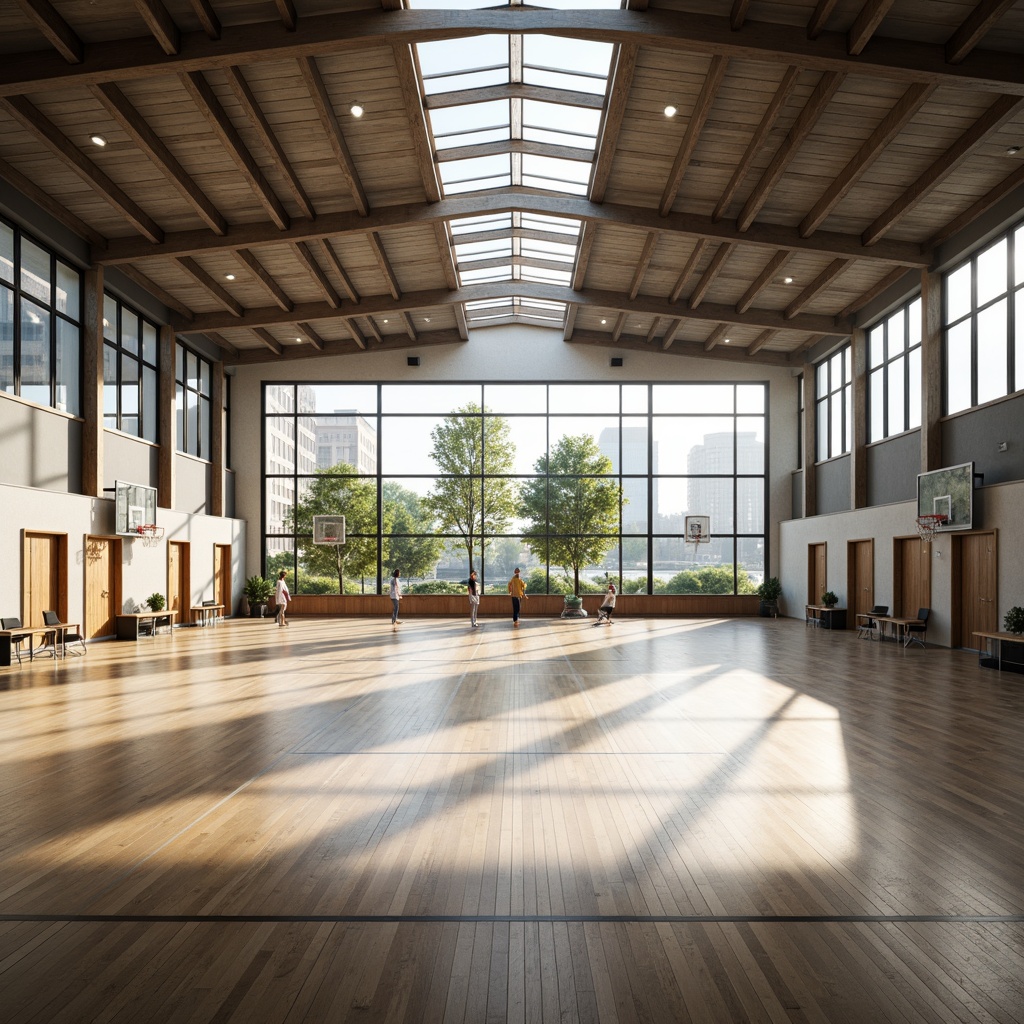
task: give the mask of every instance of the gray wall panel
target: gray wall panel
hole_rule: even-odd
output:
[[[915,430],[880,442],[867,448],[868,484],[868,504],[873,506],[915,499],[917,476],[920,471],[921,449],[920,430]]]
[[[817,496],[817,515],[826,514],[850,510],[852,506],[850,471],[850,457],[846,455],[817,465],[815,469],[817,476],[816,486]]]

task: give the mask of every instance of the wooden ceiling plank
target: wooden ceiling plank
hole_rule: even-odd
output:
[[[193,11],[207,36],[210,40],[218,40],[221,36],[221,23],[209,0],[190,0]]]
[[[263,345],[277,356],[281,356],[284,350],[282,345],[264,328],[255,328],[252,333],[260,340]]]
[[[300,242],[292,245],[292,251],[313,278],[330,306],[335,309],[341,307],[342,301],[325,273],[321,268],[314,257],[308,245]]]
[[[331,269],[336,273],[342,284],[343,288],[352,303],[360,302],[360,297],[335,250],[328,240],[320,239],[315,243]]]
[[[442,192],[438,178],[437,165],[433,158],[432,138],[428,127],[423,97],[419,85],[419,81],[413,59],[411,47],[404,45],[392,47],[403,100],[402,107],[408,119],[413,143],[416,163],[427,200],[433,203],[441,198]]]
[[[689,278],[698,264],[711,241],[706,238],[699,238],[682,269],[669,297],[669,301],[674,303],[678,300]]]
[[[369,230],[401,229],[443,221],[515,211],[589,222],[596,228],[605,225],[646,232],[654,229],[663,234],[715,241],[739,241],[745,246],[833,257],[844,256],[909,266],[928,267],[931,258],[915,243],[888,240],[866,249],[859,236],[820,231],[803,240],[795,227],[756,224],[742,233],[730,222],[714,223],[709,216],[673,213],[663,219],[655,210],[610,203],[594,204],[580,197],[543,195],[514,187],[499,195],[487,194],[455,197],[432,204],[410,204],[377,208],[365,218],[351,211],[320,215],[314,220],[297,220],[283,232],[266,223],[233,224],[223,240],[205,230],[168,233],[163,245],[150,245],[131,238],[111,239],[105,252],[97,255],[97,261],[109,265],[127,261],[142,261],[178,255],[195,255],[290,242],[363,235]]]
[[[788,250],[781,250],[772,257],[744,294],[736,306],[736,311],[741,314],[748,310],[757,296],[775,277],[792,256],[792,252]]]
[[[316,349],[322,352],[325,348],[325,341],[309,323],[303,322],[299,322],[297,326],[301,332],[305,335],[306,341]]]
[[[739,31],[743,26],[747,16],[750,0],[734,0],[730,14],[730,27],[735,31]]]
[[[1016,0],[982,0],[947,41],[945,52],[947,62],[953,65],[961,63],[1006,12],[1015,5]]]
[[[697,357],[738,363],[747,361],[776,366],[791,366],[790,356],[780,352],[761,352],[752,357],[747,357],[745,349],[735,346],[717,346],[710,352],[704,351],[702,342],[684,342],[677,343],[669,349],[663,350],[669,355],[693,358]],[[625,337],[614,343],[607,336],[593,332],[579,332],[570,343],[580,345],[630,351],[649,352],[651,348],[640,338]]]
[[[776,310],[752,308],[744,313],[737,313],[733,307],[707,303],[695,312],[651,296],[642,296],[632,303],[624,293],[598,290],[574,291],[564,286],[523,281],[517,283],[516,293],[522,297],[566,304],[572,301],[584,306],[636,315],[652,315],[708,322],[721,321],[744,326],[839,334],[849,329],[849,324],[832,316],[819,314],[799,314],[791,318]],[[481,302],[506,298],[508,290],[507,282],[488,282],[464,286],[454,291],[443,289],[404,293],[401,302],[396,303],[390,296],[364,296],[360,306],[360,316],[396,314],[402,310],[414,311],[437,307],[450,308],[454,303]],[[243,317],[237,319],[222,312],[197,313],[189,330],[228,329],[238,326],[273,326],[301,321],[336,320],[339,316],[351,318],[326,302],[298,303],[290,313],[275,307],[247,308]]]
[[[819,0],[812,14],[807,26],[806,35],[809,40],[815,40],[825,28],[827,21],[839,0]]]
[[[162,303],[170,310],[178,314],[180,326],[186,327],[194,318],[195,314],[193,310],[136,268],[130,265],[125,265],[118,268],[120,272]]]
[[[397,277],[391,264],[380,236],[377,232],[368,232],[367,237],[380,270],[392,296],[397,302],[401,297],[401,290],[397,281]]]
[[[245,311],[243,306],[227,292],[225,288],[217,281],[191,257],[181,257],[175,261],[178,266],[193,279],[196,283],[213,297],[229,312],[237,317],[242,317]]]
[[[222,236],[226,234],[228,225],[226,219],[185,170],[160,138],[117,86],[109,83],[93,87],[93,93],[103,106],[120,124],[139,149],[149,157],[179,191],[183,197],[213,232]]]
[[[630,286],[628,292],[630,299],[635,299],[639,291],[654,254],[659,237],[656,232],[650,232],[647,237]]]
[[[728,332],[730,325],[723,323],[716,326],[712,331],[703,344],[703,348],[705,352],[709,352],[725,337]]]
[[[852,55],[860,55],[893,5],[894,0],[866,0],[848,34],[847,52]]]
[[[907,90],[824,193],[798,226],[801,237],[807,237],[814,232],[881,153],[898,135],[936,90],[933,85],[913,84]]]
[[[785,320],[790,320],[797,316],[808,303],[851,265],[853,261],[838,259],[831,262],[814,280],[810,282],[786,308],[784,314]]]
[[[298,19],[293,0],[274,0],[281,22],[289,32],[295,32],[298,26]]]
[[[765,330],[746,348],[745,352],[748,357],[757,354],[774,337],[777,332],[773,330]]]
[[[367,342],[353,317],[343,318],[344,325],[359,348],[363,350],[367,350]]]
[[[670,325],[665,334],[662,341],[662,350],[667,351],[673,343],[684,322],[683,318],[675,318],[671,320]]]
[[[177,55],[181,49],[181,34],[178,27],[171,17],[161,0],[135,0],[135,6],[143,20],[165,54],[169,56]]]
[[[736,243],[723,243],[718,249],[688,300],[689,309],[696,309],[703,300],[711,286],[721,271],[724,265],[735,249]]]
[[[64,161],[106,201],[113,207],[150,242],[157,243],[163,240],[163,230],[124,191],[94,164],[47,118],[26,97],[7,97],[1,101],[14,117],[53,152],[60,159]]]
[[[234,27],[229,39],[211,40],[201,31],[183,34],[180,54],[154,61],[146,39],[118,39],[90,44],[80,65],[70,65],[56,52],[6,55],[0,74],[0,96],[63,89],[76,82],[120,81],[216,69],[235,64],[356,52],[381,43],[392,45],[515,31],[589,38],[626,45],[649,46],[681,54],[695,53],[792,64],[816,71],[852,72],[902,82],[920,81],[1024,96],[1024,72],[1018,54],[975,50],[972,61],[953,66],[945,61],[945,48],[926,42],[876,37],[864,55],[847,55],[845,35],[825,32],[819,40],[807,40],[788,25],[760,22],[756,33],[734,33],[728,17],[655,8],[641,15],[626,11],[548,11],[517,7],[456,11],[409,10],[397,15],[379,10],[343,11],[304,18],[295,32],[283,33],[264,22]]]
[[[289,226],[289,217],[280,201],[267,182],[251,153],[247,149],[240,135],[231,122],[208,82],[202,74],[194,72],[180,78],[199,110],[203,115],[267,212],[275,225],[282,231]]]
[[[659,212],[663,215],[667,214],[672,208],[693,153],[716,98],[728,64],[728,58],[716,55],[711,60],[709,68],[697,100],[689,119],[661,198]]]
[[[747,230],[768,198],[770,193],[797,153],[844,79],[841,74],[832,71],[824,73],[793,125],[785,140],[775,154],[748,198],[737,220],[737,225],[741,231]]]
[[[252,127],[259,137],[264,148],[287,183],[300,209],[307,218],[315,219],[316,212],[290,161],[284,151],[277,134],[271,126],[239,67],[233,66],[225,69],[226,78]]]
[[[1024,186],[1024,165],[1021,165],[960,215],[954,218],[927,241],[926,246],[930,249],[935,248],[963,229],[1018,188]]]
[[[588,222],[583,222],[580,231],[572,277],[572,287],[579,290],[583,287],[597,232],[596,226]]]
[[[840,317],[848,317],[871,302],[904,277],[907,272],[907,268],[895,268],[869,289],[861,294],[840,313]]]
[[[290,311],[294,308],[294,304],[283,290],[250,250],[240,248],[235,254],[239,260],[253,275],[257,281],[280,307],[284,311]]]
[[[65,61],[72,64],[80,64],[84,57],[84,43],[48,0],[16,0],[23,12],[46,39],[58,52]]]
[[[0,158],[0,178],[4,179],[25,196],[81,238],[86,240],[97,251],[102,251],[108,242],[106,238],[59,203],[27,176],[4,160]]]
[[[874,221],[862,235],[864,245],[870,246],[879,240],[941,181],[955,170],[987,136],[997,130],[1024,106],[1024,99],[1012,96],[1000,96],[984,114],[896,200]]]
[[[588,195],[593,202],[600,203],[604,200],[620,133],[636,69],[638,46],[619,46],[615,54],[607,91],[608,100],[599,127],[588,191]]]
[[[206,338],[230,357],[236,359],[239,355],[239,350],[217,332],[207,332],[205,335]]]
[[[458,279],[450,237],[448,224],[443,221],[435,221],[433,226],[439,259],[448,287],[453,289],[458,287]]]
[[[364,216],[369,212],[369,204],[361,183],[324,81],[316,63],[316,57],[300,57],[298,64],[329,141],[357,210]]]
[[[759,124],[753,134],[746,148],[716,206],[712,218],[716,222],[723,218],[733,197],[747,175],[757,154],[763,149],[774,125],[797,81],[800,73],[798,67],[790,66],[786,70]]]

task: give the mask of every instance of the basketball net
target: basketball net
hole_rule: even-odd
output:
[[[142,524],[137,527],[136,531],[144,546],[149,547],[157,547],[164,534],[164,528],[153,524]]]
[[[919,515],[916,520],[917,530],[923,543],[931,543],[939,531],[941,526],[946,522],[948,517],[945,514],[935,514]]]
[[[691,526],[690,535],[690,542],[693,547],[694,560],[696,560],[698,553],[700,544],[702,540],[702,533],[700,524],[696,524]]]

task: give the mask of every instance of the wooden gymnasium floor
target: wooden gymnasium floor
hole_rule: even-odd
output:
[[[1024,1020],[1024,677],[979,668],[970,653],[873,643],[788,620],[620,620],[610,627],[529,619],[514,633],[507,621],[410,620],[393,632],[386,620],[314,620],[288,627],[244,619],[142,642],[94,644],[86,657],[0,670],[0,1020],[14,1022],[584,1022],[1010,1022]]]

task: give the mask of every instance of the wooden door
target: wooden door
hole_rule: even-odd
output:
[[[226,617],[232,614],[231,575],[231,545],[214,544],[214,598],[217,603],[224,606],[223,615]]]
[[[997,592],[997,536],[995,531],[953,535],[952,594],[953,598],[951,646],[978,650],[980,641],[972,635],[976,631],[989,632],[998,631]]]
[[[23,560],[21,619],[27,625],[43,625],[43,610],[54,610],[64,621],[67,613],[67,534],[38,533],[26,530],[23,534]]]
[[[808,545],[808,587],[807,604],[816,605],[821,604],[821,598],[827,589],[827,545],[823,543]]]
[[[855,628],[857,614],[870,612],[875,603],[873,586],[874,572],[874,562],[873,539],[848,541],[847,552],[847,574],[848,586],[847,605],[848,609],[847,620],[848,628]]]
[[[931,607],[931,573],[932,545],[923,543],[920,537],[894,538],[894,555],[893,606],[890,613],[897,616],[914,616],[921,607]]]
[[[121,585],[121,542],[118,538],[87,536],[85,542],[85,621],[83,625],[87,637],[94,638],[114,635],[116,624],[115,616],[121,609],[120,589]]]
[[[190,575],[190,546],[188,542],[173,542],[168,543],[168,579],[167,608],[178,612],[178,623],[188,622],[191,602]]]

